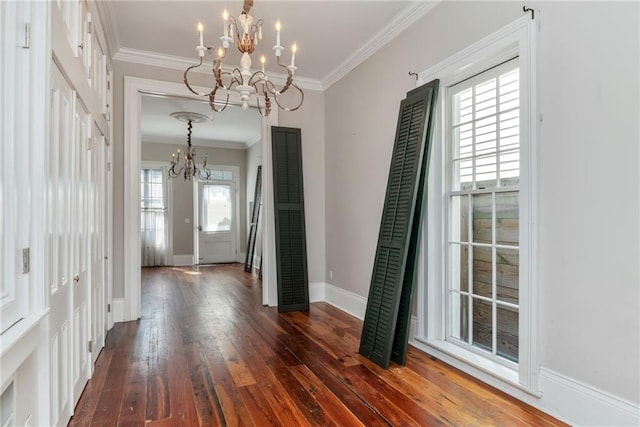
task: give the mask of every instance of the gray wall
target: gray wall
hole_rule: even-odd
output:
[[[639,402],[640,320],[638,306],[640,300],[639,243],[639,128],[639,3],[535,2],[526,5],[538,9],[541,28],[538,38],[538,109],[544,120],[539,128],[538,176],[539,208],[539,246],[538,287],[540,291],[539,318],[540,353],[543,367],[633,402]],[[368,292],[399,105],[408,90],[416,84],[406,71],[421,72],[522,16],[522,2],[460,2],[444,2],[325,92],[326,149],[326,268],[335,272],[332,284],[365,297]]]
[[[193,255],[194,243],[194,227],[198,225],[193,222],[193,181],[188,181],[181,177],[171,180],[172,190],[173,226],[173,255]],[[239,166],[238,188],[240,204],[239,209],[240,233],[240,243],[239,252],[245,252],[247,237],[246,221],[244,221],[246,214],[246,149],[230,149],[206,147],[196,147],[198,165],[208,155],[208,165]],[[184,150],[185,143],[181,142],[176,144],[156,143],[143,141],[141,148],[141,161],[158,161],[167,163],[173,153],[179,149]],[[184,222],[188,217],[189,223]]]

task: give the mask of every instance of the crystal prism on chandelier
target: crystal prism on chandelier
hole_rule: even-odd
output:
[[[280,89],[271,81],[265,71],[266,56],[261,56],[261,69],[252,73],[251,68],[252,62],[251,57],[262,38],[263,19],[255,20],[249,13],[254,1],[250,0],[244,0],[243,9],[240,16],[236,19],[225,11],[223,15],[224,21],[220,47],[216,51],[215,47],[204,45],[204,28],[202,24],[198,23],[199,39],[199,45],[195,47],[199,57],[199,63],[187,68],[184,73],[184,83],[191,92],[199,96],[207,98],[211,109],[216,112],[222,112],[228,105],[230,90],[239,93],[243,109],[247,109],[250,101],[254,101],[261,116],[268,116],[271,110],[272,97],[277,107],[285,111],[295,111],[303,104],[304,94],[293,79],[296,70],[295,61],[297,45],[293,43],[291,61],[289,65],[281,64],[281,58],[284,48],[280,45],[281,34],[281,26],[279,20],[276,24],[276,43],[272,49],[275,54],[278,66],[282,67],[287,74],[285,83]],[[200,93],[193,89],[188,80],[188,75],[190,71],[203,65],[203,59],[206,53],[216,56],[213,61],[213,72],[215,84],[211,91],[206,93]],[[240,68],[236,67],[230,72],[222,70],[222,62],[225,57],[230,44],[235,42],[242,56],[240,63]],[[293,95],[294,105],[286,106],[280,96],[289,91],[297,91],[297,96]]]
[[[193,123],[201,123],[207,121],[208,117],[200,113],[186,112],[175,112],[170,115],[176,119],[187,123],[187,146],[184,152],[184,162],[180,163],[182,157],[180,149],[177,150],[177,154],[173,152],[168,174],[169,178],[176,178],[182,175],[185,180],[191,180],[193,176],[203,180],[209,180],[211,176],[211,172],[207,167],[207,156],[205,156],[202,167],[198,168],[196,164],[196,155],[195,148],[192,147],[191,139]]]

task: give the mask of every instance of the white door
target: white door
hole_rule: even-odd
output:
[[[50,138],[47,148],[48,165],[47,226],[48,238],[46,255],[47,259],[47,280],[50,290],[50,306],[49,319],[51,368],[50,373],[51,399],[51,419],[55,425],[60,420],[66,422],[71,414],[73,407],[70,397],[71,383],[70,375],[71,359],[70,330],[72,287],[71,264],[72,253],[71,214],[72,210],[70,185],[71,179],[73,132],[73,110],[75,94],[55,63],[52,63],[51,100],[52,104]]]
[[[90,273],[89,268],[88,226],[92,220],[88,200],[88,189],[90,181],[90,169],[88,161],[89,147],[89,137],[91,118],[81,103],[76,98],[73,124],[74,134],[72,146],[72,172],[71,187],[72,195],[71,230],[73,238],[72,247],[73,307],[73,316],[72,320],[73,330],[73,358],[73,402],[76,402],[91,374],[89,346],[90,335],[89,330]]]
[[[105,237],[104,228],[104,209],[106,192],[104,175],[105,165],[104,151],[105,139],[98,127],[94,123],[92,142],[90,153],[91,177],[90,176],[89,206],[90,218],[89,225],[91,288],[91,368],[104,344],[105,339],[107,310],[105,278],[104,271],[104,262],[105,254],[103,241]]]
[[[198,182],[198,234],[199,264],[233,262],[237,261],[236,226],[237,219],[235,213],[236,191],[234,182],[216,181]]]

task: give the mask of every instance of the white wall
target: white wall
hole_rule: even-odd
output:
[[[542,367],[636,406],[640,401],[640,361],[639,183],[639,75],[639,3],[551,2],[526,4],[537,9],[541,30],[538,36],[538,108],[544,119],[539,130],[539,230],[540,350]],[[364,297],[368,294],[399,103],[416,84],[406,73],[423,71],[522,16],[522,2],[460,2],[444,2],[325,92],[326,158],[326,266],[335,273],[331,284]]]

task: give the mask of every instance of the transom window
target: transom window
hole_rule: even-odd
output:
[[[447,289],[446,340],[509,365],[518,362],[519,346],[519,277],[520,137],[519,65],[515,58],[447,88],[448,167],[447,188]]]

